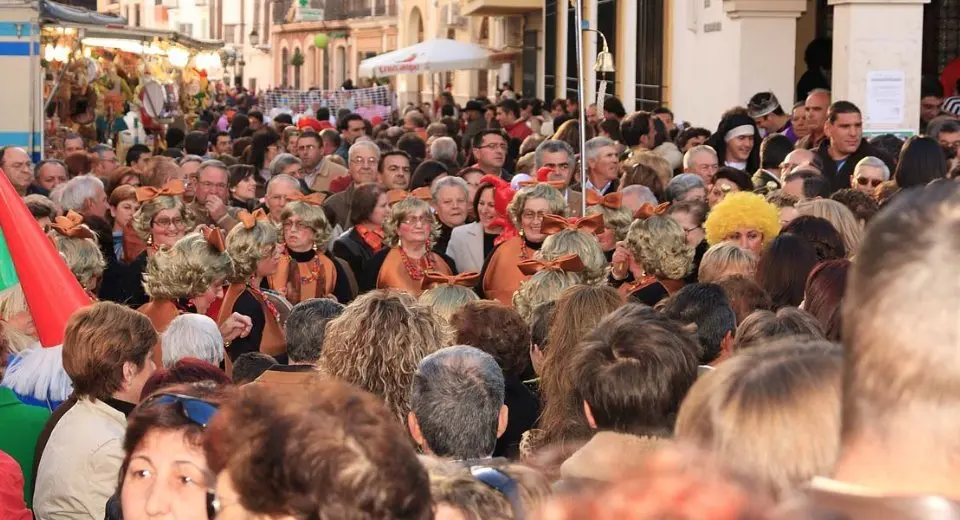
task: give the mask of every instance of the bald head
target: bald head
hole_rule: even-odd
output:
[[[831,103],[831,95],[830,91],[823,89],[815,89],[808,94],[805,103],[805,112],[807,124],[814,133],[822,134],[824,123],[826,119],[827,111]]]
[[[804,149],[796,149],[787,155],[781,165],[781,180],[795,170],[802,167],[808,169],[816,170],[817,172],[822,174],[820,163],[817,159],[815,153],[810,150]]]

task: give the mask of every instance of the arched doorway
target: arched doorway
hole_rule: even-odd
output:
[[[303,63],[298,61],[299,65],[293,67],[294,69],[294,88],[298,90],[301,89],[301,71]],[[294,55],[298,54],[303,57],[303,54],[299,47],[295,47]]]
[[[489,27],[489,17],[483,17],[481,21],[476,40],[479,45],[489,48],[490,44]],[[480,70],[478,73],[478,96],[486,98],[490,98],[489,85],[489,72],[486,70]]]
[[[409,33],[407,45],[412,45],[424,41],[424,23],[422,13],[418,7],[414,7],[411,11],[410,18],[410,22],[408,26],[412,29]],[[424,80],[424,76],[421,74],[417,76],[417,90],[416,94],[418,100],[422,101],[422,94],[425,88]]]
[[[280,83],[283,88],[289,88],[289,50],[284,47],[281,52],[281,76]]]
[[[337,48],[336,55],[336,62],[337,72],[335,76],[335,85],[331,88],[338,88],[346,80],[347,74],[347,59],[346,48],[342,46]]]

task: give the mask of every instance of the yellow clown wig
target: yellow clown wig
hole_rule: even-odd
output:
[[[704,225],[707,242],[711,246],[725,241],[729,235],[743,228],[753,228],[759,230],[763,236],[762,246],[766,247],[780,232],[779,211],[777,207],[767,202],[763,196],[748,192],[730,193],[711,210]]]

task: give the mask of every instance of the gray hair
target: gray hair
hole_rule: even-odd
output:
[[[98,189],[102,191],[104,189],[104,185],[102,181],[96,177],[88,174],[76,177],[67,182],[60,197],[59,205],[64,212],[72,210],[80,212],[86,201],[95,197]]]
[[[289,315],[285,324],[285,331],[288,357],[291,363],[305,363],[314,364],[319,360],[325,336],[325,328],[328,322],[337,317],[342,313],[345,307],[341,304],[333,300],[321,298],[304,301],[294,306]]]
[[[217,169],[222,170],[227,177],[229,177],[229,170],[225,163],[221,161],[210,159],[202,162],[197,172],[198,177],[203,174],[205,170],[210,169]]]
[[[960,121],[957,121],[953,116],[939,116],[930,121],[930,122],[927,126],[927,135],[934,139],[939,139],[939,135],[942,133],[955,133],[960,132]]]
[[[553,153],[562,152],[566,153],[570,166],[573,167],[575,160],[575,151],[569,143],[560,140],[550,139],[544,141],[538,145],[535,151],[534,168],[534,172],[543,166],[543,153]]]
[[[297,190],[302,191],[300,183],[297,179],[289,175],[283,174],[279,174],[272,177],[268,182],[266,188],[267,192],[269,192],[270,188],[273,184],[283,182],[287,183],[292,186],[296,187]]]
[[[205,315],[193,313],[179,315],[171,322],[161,336],[162,360],[163,367],[170,367],[179,360],[188,357],[197,358],[218,366],[224,359],[224,342],[216,322]]]
[[[624,187],[621,191],[623,196],[636,195],[640,200],[641,205],[648,203],[654,206],[658,204],[658,201],[651,189],[645,186],[637,184]]]
[[[413,379],[411,401],[411,409],[416,418],[427,446],[437,456],[458,459],[477,459],[491,456],[496,446],[499,414],[505,398],[505,383],[502,370],[492,356],[471,346],[461,345],[441,349],[425,357],[420,363]]]
[[[880,169],[882,173],[884,181],[889,181],[891,173],[889,167],[880,159],[874,156],[868,156],[861,159],[856,165],[852,176],[856,179],[859,175],[859,172],[862,167],[871,167]]]
[[[453,138],[444,136],[436,139],[430,146],[430,154],[432,159],[435,160],[445,162],[455,163],[457,159],[458,149],[456,142]]]
[[[699,145],[692,148],[685,153],[683,159],[683,166],[684,170],[688,170],[694,166],[694,160],[697,155],[701,153],[708,153],[717,158],[718,156],[716,151],[709,145]]]
[[[96,154],[99,159],[102,159],[105,152],[110,151],[115,151],[112,147],[105,144],[98,144],[91,148],[91,152]]]
[[[377,160],[379,161],[381,153],[381,151],[378,145],[372,141],[357,141],[348,149],[348,158],[351,163],[352,161],[356,150],[365,147],[373,150]]]
[[[665,189],[665,198],[667,202],[672,202],[682,200],[685,195],[691,190],[699,188],[706,188],[700,176],[692,173],[684,173],[672,178]]]
[[[192,162],[196,162],[201,164],[205,161],[203,157],[196,155],[185,155],[179,159],[178,165],[181,166]]]
[[[37,163],[34,168],[34,177],[38,179],[40,175],[40,171],[43,167],[47,165],[54,164],[60,166],[66,174],[69,171],[66,165],[63,161],[56,159],[46,159]]]
[[[587,161],[594,159],[602,148],[607,147],[617,147],[614,141],[605,137],[595,137],[586,142],[585,145],[584,156]]]
[[[292,164],[296,164],[302,166],[302,161],[297,157],[289,153],[280,153],[270,162],[269,169],[272,176],[279,176],[285,168]]]
[[[466,198],[469,198],[469,187],[466,181],[460,177],[452,176],[447,176],[438,179],[431,185],[431,195],[434,202],[437,202],[437,196],[441,188],[448,187],[456,187],[462,189]]]

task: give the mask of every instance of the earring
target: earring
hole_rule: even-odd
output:
[[[318,250],[318,245],[315,243],[314,243],[312,248],[314,252],[317,252]]]
[[[196,308],[194,298],[188,298],[187,302],[188,306],[192,308]]]
[[[153,244],[153,235],[151,234],[149,234],[146,243],[148,246],[152,246]]]

